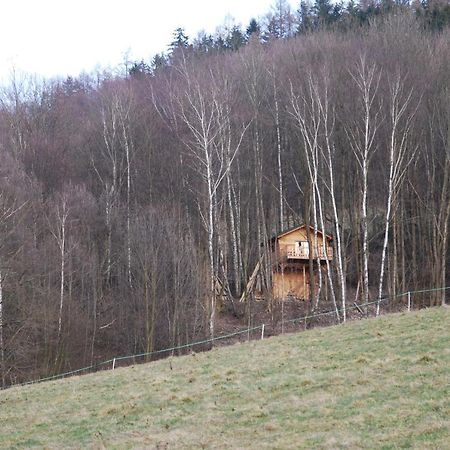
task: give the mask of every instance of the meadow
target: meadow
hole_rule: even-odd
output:
[[[414,312],[394,314],[350,323],[218,348],[205,352],[170,358],[136,366],[0,391],[0,448],[149,448],[162,449],[195,448],[296,449],[300,448],[335,449],[343,448],[392,449],[402,448],[435,449],[450,448],[450,308],[439,307]]]

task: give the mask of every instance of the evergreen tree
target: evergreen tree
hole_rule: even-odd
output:
[[[196,39],[194,40],[193,45],[194,50],[200,53],[207,53],[213,49],[214,49],[215,45],[214,44],[214,39],[212,35],[211,34],[207,34],[203,31],[201,31],[198,35]]]
[[[297,12],[298,20],[297,34],[305,33],[313,29],[313,18],[310,3],[306,0],[302,0],[300,3],[299,8]]]
[[[172,52],[173,52],[177,49],[185,49],[189,47],[189,39],[185,32],[183,28],[179,27],[174,31],[173,35],[173,39],[169,47],[171,51]]]
[[[318,25],[329,25],[332,21],[332,16],[333,6],[330,0],[316,0],[313,7],[313,12],[315,13],[316,21]]]
[[[426,28],[436,31],[441,31],[446,27],[450,25],[450,2],[443,0],[422,0],[420,5],[415,5],[416,12],[416,16],[420,19],[422,19],[424,24]]]
[[[129,75],[133,77],[141,77],[150,74],[152,71],[150,66],[142,60],[139,62],[134,62],[132,66],[129,70]]]
[[[156,74],[155,73],[167,66],[167,58],[162,52],[161,54],[157,54],[153,57],[150,68],[151,68],[152,73]]]
[[[254,34],[255,34],[259,35],[261,30],[260,26],[256,20],[257,19],[252,18],[250,21],[248,26],[246,30],[247,39],[248,39]]]
[[[246,39],[240,28],[236,25],[234,25],[228,35],[226,41],[226,47],[234,51],[238,50],[241,46],[245,45],[246,41]]]

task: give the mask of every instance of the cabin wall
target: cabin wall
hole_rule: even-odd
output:
[[[303,265],[300,270],[293,270],[282,272],[274,272],[272,276],[272,293],[274,298],[281,299],[290,296],[300,299],[309,299],[309,274],[308,269],[305,264],[303,271]]]
[[[285,258],[287,254],[287,248],[295,245],[299,241],[307,241],[306,229],[300,229],[281,237],[277,241],[277,247],[278,257]],[[318,244],[319,248],[322,247],[323,238],[321,234],[318,234],[317,238],[318,240]],[[314,243],[314,238],[313,233],[311,230],[311,243]]]
[[[302,250],[296,246],[298,242],[302,242],[306,243],[308,242],[305,228],[288,234],[277,239],[277,241],[273,248],[274,252],[272,255],[272,261],[283,262],[287,261],[288,251],[290,251],[291,259],[301,259],[308,260],[310,248],[315,249],[313,234],[311,232],[311,246],[308,245]],[[322,234],[318,234],[317,239],[317,249],[321,259],[325,259],[323,249],[323,238]],[[329,242],[327,242],[327,257],[330,261],[332,258],[332,248]],[[314,250],[313,255],[313,259],[316,258],[317,253]],[[292,257],[292,252],[295,252],[295,256]]]

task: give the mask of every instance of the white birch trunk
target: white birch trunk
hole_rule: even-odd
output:
[[[107,238],[106,259],[107,263],[106,272],[106,279],[109,284],[111,277],[111,270],[112,262],[111,258],[112,250],[112,230],[111,213],[111,209],[110,196],[108,190],[106,196],[105,214],[106,218]]]
[[[341,293],[342,316],[342,320],[345,324],[346,320],[346,280],[343,261],[343,256],[341,238],[341,230],[339,218],[338,214],[335,194],[334,187],[334,177],[332,167],[332,163],[330,159],[330,188],[332,204],[334,219],[336,242],[337,255],[336,256],[338,264],[337,266],[338,276],[340,281]]]
[[[334,151],[334,145],[331,141],[332,137],[332,129],[334,122],[334,115],[332,119],[332,124],[330,127],[328,88],[328,80],[325,78],[324,101],[321,100],[318,85],[314,86],[315,95],[317,102],[319,102],[324,123],[325,133],[325,143],[326,155],[324,156],[327,163],[329,179],[329,184],[328,189],[330,193],[331,201],[333,212],[335,230],[337,254],[334,256],[337,261],[337,269],[339,282],[341,290],[342,320],[344,323],[346,320],[346,284],[341,241],[341,232],[335,192],[334,169],[333,157]],[[324,255],[327,255],[326,251],[326,247],[324,244]],[[329,263],[327,258],[327,267],[330,271]],[[335,296],[333,291],[333,299],[335,302]],[[333,286],[331,279],[330,286]]]
[[[214,260],[214,197],[212,175],[210,160],[208,152],[205,148],[206,171],[208,195],[208,226],[207,231],[209,264],[210,276],[210,300],[209,323],[209,330],[211,339],[214,338],[215,314],[216,304],[215,285],[216,279],[216,274]]]
[[[65,262],[66,240],[66,221],[67,217],[65,200],[63,203],[63,212],[61,217],[60,215],[60,238],[59,242],[61,263],[60,272],[60,300],[58,320],[58,339],[61,335],[62,325],[62,318],[64,299],[64,293],[65,271]]]
[[[365,151],[362,163],[362,177],[363,189],[361,205],[361,217],[363,237],[363,296],[364,304],[368,306],[369,300],[369,256],[368,233],[367,205],[368,183],[368,165],[367,152]]]
[[[380,123],[380,107],[375,108],[375,101],[377,94],[381,76],[381,72],[376,69],[375,65],[368,67],[366,61],[365,55],[361,55],[355,73],[350,72],[360,94],[360,100],[362,107],[362,125],[356,123],[354,128],[350,127],[346,131],[349,138],[349,142],[351,146],[361,171],[362,195],[360,206],[361,216],[362,238],[362,245],[363,287],[362,291],[363,295],[363,303],[367,305],[369,302],[370,291],[369,274],[369,243],[368,220],[367,204],[368,194],[368,177],[370,160],[376,150],[375,139]]]
[[[217,78],[212,70],[206,75],[196,73],[194,67],[188,67],[186,60],[184,66],[179,69],[186,82],[186,88],[176,94],[172,97],[171,108],[176,104],[177,109],[173,111],[173,115],[180,118],[189,131],[190,137],[181,136],[185,144],[190,151],[197,170],[204,182],[206,198],[206,205],[199,210],[206,230],[207,239],[209,274],[207,309],[209,315],[208,324],[210,336],[214,337],[216,301],[215,285],[218,278],[218,271],[216,260],[219,255],[216,224],[218,199],[218,192],[222,183],[227,176],[241,144],[244,135],[248,126],[244,128],[231,145],[232,138],[228,120],[230,114],[228,97],[232,94],[228,81],[223,82],[222,74]]]
[[[130,211],[131,189],[131,148],[132,144],[130,134],[128,128],[130,117],[130,104],[126,105],[126,110],[120,100],[117,100],[117,106],[121,124],[123,144],[125,152],[126,170],[126,235],[127,233],[126,240],[127,275],[129,287],[132,288],[132,272],[131,249],[131,238],[130,227],[131,215]]]
[[[320,260],[318,244],[317,196],[318,190],[318,156],[319,152],[318,145],[318,138],[320,127],[320,117],[318,113],[311,89],[309,91],[309,97],[303,96],[301,98],[303,108],[300,107],[298,99],[294,94],[292,84],[291,86],[291,102],[293,110],[293,114],[303,139],[305,156],[306,157],[308,172],[312,187],[312,199],[313,219],[314,235],[313,250],[316,254],[316,259],[319,279],[313,310],[318,309],[322,286],[322,273],[320,269]],[[315,280],[310,280],[310,283],[315,283]]]
[[[313,183],[313,211],[314,241],[313,250],[316,254],[316,259],[318,275],[319,279],[318,286],[316,292],[316,298],[314,306],[314,310],[318,309],[321,293],[323,281],[322,279],[321,262],[319,253],[318,236],[318,229],[317,206],[317,200],[316,196],[317,194],[316,190],[317,180],[317,171],[315,167],[312,183]]]
[[[127,234],[127,260],[128,280],[129,286],[132,287],[132,279],[131,256],[131,244],[130,221],[130,206],[131,184],[131,174],[130,151],[128,141],[126,137],[125,126],[124,128],[125,150],[126,154],[127,174],[127,216],[126,220]]]
[[[232,258],[233,264],[234,286],[235,287],[234,292],[235,295],[239,295],[240,291],[240,279],[239,262],[238,251],[237,236],[235,220],[233,200],[232,198],[231,179],[230,175],[228,173],[227,178],[227,193],[228,205],[230,221],[230,232],[232,244]]]
[[[389,228],[391,216],[392,201],[393,189],[393,166],[391,160],[391,165],[389,179],[388,195],[387,202],[387,206],[385,220],[385,227],[383,245],[382,251],[380,272],[378,292],[378,298],[376,312],[377,317],[380,312],[380,305],[382,298],[382,293],[384,277],[384,273],[386,256],[388,244],[389,236]]]
[[[228,207],[230,222],[230,231],[232,247],[232,260],[234,284],[234,295],[236,296],[240,295],[240,277],[237,234],[234,208],[235,202],[233,202],[233,195],[231,171],[227,170],[226,178]],[[226,166],[231,167],[231,128],[229,118],[229,111],[227,114],[227,126],[226,128],[228,135],[226,139]]]
[[[410,150],[410,155],[408,155],[408,138],[416,108],[405,120],[403,124],[403,128],[400,130],[401,120],[404,115],[412,97],[412,91],[402,99],[403,87],[403,82],[399,74],[390,87],[390,94],[391,98],[390,113],[391,125],[389,147],[389,178],[385,222],[385,226],[383,246],[382,251],[376,315],[379,316],[383,286],[386,257],[389,239],[389,229],[395,197],[399,189],[407,167],[412,161],[416,150]]]
[[[112,100],[109,110],[110,116],[107,121],[107,112],[103,106],[102,109],[103,139],[105,146],[102,151],[105,158],[111,166],[111,180],[106,179],[97,169],[92,158],[92,164],[97,175],[104,188],[105,200],[105,213],[107,230],[106,255],[106,279],[110,283],[112,267],[112,215],[118,191],[119,177],[118,178],[119,166],[119,160],[116,148],[117,132],[117,100]]]
[[[279,216],[280,232],[283,232],[285,227],[284,224],[284,211],[283,188],[282,163],[281,131],[280,133],[279,107],[278,96],[275,78],[273,78],[274,101],[275,109],[275,118],[277,141],[277,155],[278,177],[279,203]]]
[[[323,211],[320,191],[319,188],[317,194],[318,198],[319,216],[320,217],[322,233],[322,249],[326,264],[327,270],[327,275],[331,293],[333,305],[335,310],[338,321],[340,321],[339,311],[337,306],[333,280],[332,278],[331,267],[327,255],[327,241],[325,231],[325,225],[323,217]],[[320,271],[320,265],[319,268]]]

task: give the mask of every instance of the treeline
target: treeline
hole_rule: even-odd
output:
[[[17,76],[1,94],[0,123],[0,376],[3,385],[71,369],[122,354],[147,352],[214,334],[218,306],[232,310],[259,260],[258,287],[270,301],[271,264],[265,248],[270,236],[304,222],[333,234],[334,262],[317,291],[311,291],[311,306],[321,307],[326,296],[344,321],[348,304],[421,287],[448,285],[448,235],[450,208],[450,35],[448,29],[436,34],[426,30],[408,13],[387,16],[361,30],[340,31],[328,30],[267,42],[252,38],[237,51],[206,53],[175,45],[167,62],[151,72],[134,71],[120,76],[106,73],[40,84]],[[429,298],[429,304],[438,304],[446,298],[440,293]]]
[[[390,15],[408,15],[415,18],[420,29],[432,32],[440,32],[450,24],[450,2],[446,0],[370,0],[333,2],[329,0],[300,0],[297,9],[293,8],[288,0],[274,0],[272,7],[264,16],[257,19],[253,18],[246,27],[227,21],[212,34],[202,31],[194,39],[189,39],[182,27],[174,31],[173,39],[169,46],[169,51],[158,54],[149,62],[143,60],[133,62],[129,70],[133,74],[145,73],[150,74],[162,67],[171,64],[174,50],[182,48],[186,51],[209,54],[216,52],[236,51],[249,43],[252,39],[257,40],[261,43],[269,43],[275,40],[291,38],[325,30],[345,32],[352,31],[364,32],[374,21],[381,20]]]

